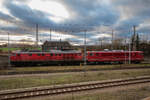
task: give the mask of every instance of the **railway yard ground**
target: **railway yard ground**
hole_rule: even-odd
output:
[[[35,87],[42,86],[48,86],[64,84],[78,83],[83,82],[98,81],[114,79],[118,79],[131,77],[144,76],[150,75],[150,69],[143,69],[139,70],[133,69],[135,70],[119,70],[95,71],[81,72],[67,73],[49,74],[40,74],[26,75],[4,76],[0,76],[0,90],[14,89],[23,88]]]
[[[150,70],[146,70],[145,69],[141,70],[117,70],[118,71],[112,70],[113,71],[87,72],[85,77],[84,73],[79,72],[77,73],[65,73],[52,75],[50,74],[44,74],[29,76],[23,76],[17,77],[19,76],[5,77],[0,77],[0,91],[8,91],[6,90],[13,91],[17,91],[15,90],[10,90],[15,88],[19,89],[24,90],[24,88],[28,89],[35,88],[35,89],[40,88],[47,86],[58,87],[58,85],[62,85],[61,86],[68,84],[80,84],[84,82],[89,83],[96,81],[103,81],[112,80],[116,79],[116,80],[120,79],[129,78],[136,78],[139,76],[149,76],[150,74]],[[148,83],[147,83],[125,86],[113,87],[101,89],[92,90],[80,92],[72,92],[68,94],[63,94],[51,96],[43,96],[25,99],[23,100],[53,100],[51,99],[60,100],[140,100],[150,96],[150,82]]]
[[[80,92],[67,94],[63,94],[58,96],[57,95],[51,96],[46,96],[42,97],[44,96],[39,97],[24,99],[22,100],[150,100],[149,98],[150,94],[150,83],[146,84],[138,85],[131,86],[119,87],[120,88],[116,87],[110,88],[99,90],[91,90],[87,92],[88,91],[84,92]]]
[[[82,66],[84,65],[80,66],[38,66],[34,67],[36,66],[20,67],[11,67],[11,69],[4,69],[0,70],[0,75],[9,75],[24,74],[36,74],[51,73],[55,73],[70,72],[76,72],[91,71],[96,71],[111,70],[118,70],[133,69],[150,69],[150,64],[148,63],[143,63],[141,64],[122,64],[106,65],[90,65]]]
[[[130,77],[134,78],[140,76],[150,76],[150,66],[149,59],[144,62],[140,64],[129,64],[99,65],[92,65],[82,66],[84,65],[78,66],[39,66],[33,67],[35,66],[21,67],[13,67],[9,69],[5,69],[5,68],[0,70],[0,91],[10,90],[17,89],[31,88],[35,87],[52,86],[68,84],[80,83],[83,82],[102,81],[116,79],[121,79]],[[31,100],[144,100],[148,97],[150,96],[150,83],[144,83],[146,84],[121,87],[115,87],[102,90],[91,90],[88,92],[81,92],[66,94],[62,94],[58,96],[46,96],[31,98]]]

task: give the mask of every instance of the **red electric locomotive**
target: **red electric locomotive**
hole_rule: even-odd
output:
[[[81,52],[79,51],[72,50],[70,51],[64,51],[56,50],[52,50],[49,52],[16,52],[12,54],[10,58],[12,66],[13,65],[20,65],[18,66],[22,65],[43,64],[59,64],[57,65],[65,64],[63,65],[68,64],[80,64],[80,61],[81,63],[83,57],[81,56],[83,56]]]
[[[143,52],[139,51],[130,51],[132,52],[126,51],[88,51],[87,54],[87,62],[90,63],[123,63],[130,60],[132,64],[133,63],[140,63],[144,58],[143,56]]]
[[[49,52],[16,52],[12,54],[10,58],[12,66],[13,65],[22,65],[43,64],[56,64],[60,65],[71,64],[78,64],[83,63],[84,54],[80,51],[72,50],[66,51],[56,50],[52,50]],[[88,51],[86,57],[87,64],[91,64],[108,63],[123,63],[130,60],[132,64],[133,63],[139,63],[144,59],[143,54],[143,52],[139,51],[130,51],[132,52],[126,51]]]

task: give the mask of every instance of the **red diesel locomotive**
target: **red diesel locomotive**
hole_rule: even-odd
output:
[[[44,64],[56,64],[60,65],[73,64],[78,64],[83,63],[84,58],[84,54],[80,51],[72,50],[68,51],[64,51],[56,50],[58,51],[54,50],[56,51],[44,52],[16,52],[11,54],[10,60],[12,65],[27,65]],[[108,63],[124,63],[125,61],[129,61],[129,60],[134,63],[139,63],[144,59],[143,54],[143,52],[139,51],[130,51],[132,52],[126,51],[87,51],[86,56],[86,60],[87,64],[91,64]]]

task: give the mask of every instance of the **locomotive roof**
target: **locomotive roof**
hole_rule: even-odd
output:
[[[130,51],[118,50],[113,50],[111,51],[87,51],[88,53],[92,52],[93,53],[116,53],[129,52],[143,52],[141,51]]]
[[[62,51],[60,50],[52,50],[48,52],[20,52],[22,51],[14,52],[15,53],[81,53],[81,51],[73,50]]]

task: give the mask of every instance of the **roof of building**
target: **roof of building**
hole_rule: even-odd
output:
[[[60,46],[58,45],[63,46],[71,46],[71,44],[67,41],[45,41],[43,45],[50,46]]]

